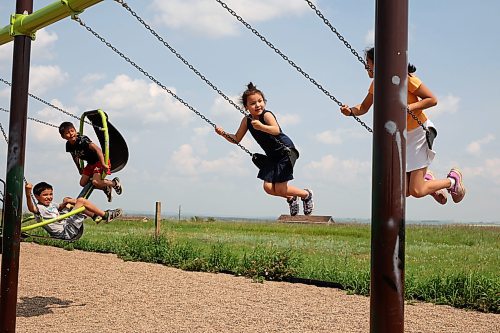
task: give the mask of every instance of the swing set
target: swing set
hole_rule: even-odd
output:
[[[109,122],[107,114],[102,109],[98,109],[84,112],[80,118],[79,134],[84,135],[85,123],[90,124],[94,130],[99,142],[106,161],[111,161],[111,172],[115,173],[123,169],[127,163],[129,155],[128,148],[124,138],[113,125]],[[61,221],[77,214],[83,213],[86,208],[82,206],[76,209],[73,209],[54,218],[48,219],[44,219],[38,212],[22,220],[21,231],[21,235],[24,239],[30,237],[35,238],[56,239],[71,242],[78,240],[83,234],[83,224],[76,235],[69,239],[63,239],[32,234],[27,232],[41,228],[47,225]],[[82,188],[78,197],[89,198],[94,188],[91,181]],[[2,132],[5,140],[8,144],[7,136],[1,123],[0,124],[0,129]],[[58,126],[30,118],[32,120],[57,128]],[[37,208],[36,200],[32,194],[31,200]],[[107,175],[104,173],[100,176],[104,179]],[[80,160],[82,169],[84,162]],[[2,199],[2,212],[3,210],[3,197]],[[33,223],[36,219],[39,222]],[[0,239],[2,237],[0,229]],[[2,224],[3,222],[3,213],[2,215]],[[3,182],[5,188],[5,183]]]
[[[101,1],[101,0],[66,0],[56,3],[46,7],[53,9],[53,19],[44,25],[47,25],[69,15],[78,22],[102,42],[112,49],[116,53],[130,64],[171,95],[182,104],[195,113],[213,127],[215,127],[215,124],[167,88],[147,72],[113,46],[89,27],[84,24],[78,17],[79,12],[80,13],[86,8]],[[45,15],[45,11],[39,11],[35,14],[26,15],[24,14],[16,14],[11,20],[9,39],[6,36],[5,30],[9,28],[9,27],[0,30],[0,44],[13,39],[15,35],[22,35],[21,38],[16,39],[15,42],[21,42],[27,40],[28,37],[33,37],[36,25],[35,21]],[[399,228],[392,228],[390,232],[384,232],[384,242],[378,242],[382,235],[380,232],[376,232],[372,238],[372,245],[376,246],[372,258],[387,258],[393,260],[401,260],[402,258],[396,257],[396,254],[402,255],[404,259],[404,249],[401,249],[398,236]],[[286,61],[332,100],[340,106],[343,104],[330,93],[320,84],[285,55],[256,30],[253,28],[223,2],[219,0],[214,0],[217,2],[228,11],[265,43],[270,47]],[[406,29],[406,27],[401,27],[401,23],[393,21],[386,18],[389,17],[407,13],[407,3],[403,2],[402,4],[396,6],[396,3],[391,3],[391,6],[383,7],[377,14],[378,18],[380,16],[380,22],[384,22],[384,28],[388,25],[391,31],[401,31],[400,27]],[[396,305],[401,304],[397,302],[402,297],[400,290],[386,290],[385,285],[379,282],[381,274],[378,270],[372,273],[372,279],[377,279],[372,284],[373,289],[383,289],[384,292],[374,292],[373,295],[383,295],[387,299],[383,302],[375,302],[385,305],[376,308],[386,308],[385,303],[391,303]],[[402,307],[388,312],[372,311],[372,317],[378,317],[384,319],[389,315],[384,314],[389,312],[390,316],[386,319],[393,320],[398,323],[402,323]],[[383,46],[389,45],[393,50],[397,44],[402,44],[396,46],[401,46],[406,40],[394,38],[394,34],[386,40],[380,40],[382,45]],[[395,238],[398,242],[397,244],[399,247],[401,253],[395,253],[394,248],[390,248],[392,256],[384,256],[385,247],[378,243],[390,244],[394,243]],[[393,273],[401,273],[403,265],[400,267],[398,266],[397,272],[388,272],[382,276],[386,279],[391,277],[391,282],[399,283],[402,281],[394,281],[403,274],[398,275]],[[10,297],[8,298],[2,298],[2,302],[3,310],[11,308],[15,308],[15,297]],[[26,81],[27,77],[19,72],[21,71],[13,71],[13,76],[18,73],[18,79],[17,83],[19,87],[26,88],[27,86]],[[394,191],[403,198],[403,204],[404,202],[404,197],[398,187],[399,183],[391,182],[392,186],[390,191]],[[368,131],[372,134],[373,130],[369,127],[357,117],[352,117]],[[8,244],[9,254],[10,256],[10,252],[19,252],[11,245],[15,243],[9,238]],[[385,192],[387,192],[386,188],[377,191],[382,193],[374,193],[376,197],[388,197]],[[238,146],[252,157],[255,155],[237,142]],[[319,10],[316,10],[312,2],[307,0],[305,0],[318,15],[320,14]],[[14,59],[17,53],[17,55],[24,60],[25,56],[23,56],[14,48]],[[125,9],[127,7],[123,0],[113,0],[116,2],[121,4]],[[137,16],[136,18],[147,28],[149,27],[144,21]],[[398,219],[399,215],[402,211],[392,210]],[[381,214],[377,211],[374,215],[375,221]],[[381,265],[373,264],[372,268],[381,266],[385,267],[391,265]],[[27,64],[19,62],[19,68],[23,68]],[[25,112],[24,105],[16,105],[19,109],[20,107]],[[222,93],[215,86],[211,85],[217,92]],[[230,104],[234,104],[229,98],[225,98]],[[14,262],[15,275],[17,273],[17,267]],[[13,136],[13,141],[20,139],[16,136]],[[356,54],[352,48],[348,47],[355,56]],[[109,136],[107,139],[103,133],[104,141],[109,140]],[[339,34],[336,35],[342,40],[344,38]],[[187,65],[191,66],[180,57],[177,58],[181,59]],[[323,17],[323,21],[327,24],[327,20]],[[407,30],[403,30],[402,32],[407,34]],[[343,40],[345,45],[348,46],[347,42]],[[384,174],[383,180],[388,177]],[[12,275],[9,270],[6,274]],[[160,41],[164,40],[158,36]],[[203,81],[209,83],[208,79]],[[371,229],[374,231],[378,231],[378,229]],[[336,33],[336,29],[331,31]],[[24,94],[20,93],[20,98]],[[14,154],[9,151],[9,154],[15,155]],[[395,280],[393,275],[397,275]],[[20,23],[24,21],[27,24]],[[38,28],[41,26],[38,22]],[[192,69],[197,73],[197,72],[193,67]],[[149,29],[153,33],[153,29]],[[22,103],[16,102],[16,104],[20,104]],[[18,144],[18,142],[14,142],[14,144]],[[117,166],[117,164],[113,164],[113,166]],[[376,188],[373,192],[377,192]],[[389,208],[387,204],[385,208]],[[13,216],[9,216],[9,218],[13,218]],[[13,314],[9,311],[9,315]],[[15,313],[11,317],[15,317]],[[382,322],[385,320],[380,320],[378,321]],[[10,185],[10,180],[7,181]],[[375,140],[378,138],[374,136]],[[371,297],[375,300],[374,296]],[[89,195],[91,191],[87,193]],[[14,306],[8,306],[14,304]],[[376,325],[378,322],[374,322]],[[381,171],[377,169],[376,171]]]
[[[125,141],[118,131],[108,122],[106,114],[100,110],[85,112],[80,119],[80,134],[83,134],[85,118],[89,120],[93,127],[101,145],[106,160],[111,160],[112,172],[117,172],[125,166],[128,158],[128,151]],[[203,81],[215,91],[226,101],[246,117],[250,116],[244,109],[235,103],[204,75],[179,53],[124,1],[120,0],[113,0],[118,3],[161,43],[168,49]],[[194,108],[128,57],[81,20],[78,12],[74,12],[71,17],[83,27],[123,59],[189,109],[215,128],[216,124]],[[219,4],[283,59],[338,105],[343,105],[339,100],[266,38],[248,23],[224,2],[220,0],[214,0]],[[311,1],[304,0],[317,15],[343,43],[367,70],[368,66],[365,61],[352,47],[346,40]],[[251,157],[254,164],[259,168],[265,159],[265,155],[251,152],[241,144],[230,139]],[[23,232],[61,220],[76,213],[72,210],[69,215],[65,214],[55,220],[51,219],[21,228]],[[92,183],[87,183],[78,196],[88,198],[93,190]],[[352,117],[371,134],[373,130],[356,116]],[[30,94],[30,96],[66,113],[65,111]],[[109,150],[110,136],[114,145],[111,153]],[[277,140],[286,151],[291,150]],[[33,215],[23,223],[34,219]],[[294,163],[299,154],[292,159]],[[9,84],[8,82],[0,78],[2,82]],[[290,156],[295,156],[290,151]],[[224,136],[229,137],[225,132]]]
[[[109,123],[107,116],[102,110],[86,111],[81,118],[75,117],[80,120],[80,134],[83,134],[86,117],[94,128],[106,160],[110,160],[112,167],[111,172],[117,172],[124,167],[128,159],[128,151],[125,141],[116,128]],[[114,0],[124,8],[135,18],[154,36],[179,59],[207,84],[243,115],[249,118],[249,114],[245,110],[235,103],[192,65],[149,25],[126,3],[120,0]],[[73,12],[72,18],[97,38],[140,72],[208,123],[215,128],[215,124],[174,93],[159,81],[143,69],[82,21],[79,17],[77,12]],[[222,1],[215,0],[226,10],[251,31],[312,83],[339,105],[343,104],[300,67],[291,60],[234,11]],[[24,236],[32,236],[26,232],[61,220],[84,211],[81,207],[53,219],[44,220],[40,222],[20,227]],[[266,157],[265,155],[251,152],[241,144],[231,139],[234,143],[251,156],[253,162],[257,167],[261,166]],[[93,185],[88,182],[77,197],[88,198],[94,189]],[[366,63],[335,29],[330,25],[332,29],[357,58],[367,67]],[[278,140],[277,141],[291,157],[292,165],[298,157],[298,152],[293,152]],[[58,110],[71,115],[67,112],[33,95],[28,95]],[[328,25],[329,23],[310,1],[305,0]],[[357,121],[371,133],[371,128],[358,118],[354,116]],[[34,220],[36,216],[31,216],[23,220],[23,224]],[[109,150],[110,137],[113,144],[113,151]],[[82,232],[80,232],[72,241],[80,239]],[[0,78],[0,81],[10,85],[10,83]],[[41,123],[47,123],[30,118]],[[7,137],[2,129],[6,141]],[[230,137],[225,133],[224,136]],[[103,178],[107,175],[103,174]]]
[[[203,81],[219,94],[222,98],[246,117],[251,117],[244,109],[233,101],[204,75],[197,69],[167,42],[165,38],[161,36],[141,17],[125,2],[121,0],[113,0],[119,4],[161,43],[185,65],[199,77]],[[77,13],[71,17],[95,37],[128,63],[186,107],[213,127],[216,127],[215,123],[194,108],[150,74],[135,62],[114,46],[81,19]],[[340,106],[343,104],[312,77],[269,41],[226,4],[220,0],[214,0],[218,3],[261,40],[278,54],[293,67],[332,100]],[[260,168],[265,162],[266,156],[262,154],[250,152],[246,147],[239,143],[234,141],[227,133],[222,134],[239,147],[249,155],[256,166]],[[309,0],[305,0],[311,7],[319,15],[324,19],[337,35],[358,59],[368,68],[366,63],[335,28],[333,28],[316,7]],[[277,142],[291,158],[292,165],[298,157],[298,152],[291,150],[273,136]],[[368,131],[372,134],[372,129],[358,117],[353,115],[354,119]]]

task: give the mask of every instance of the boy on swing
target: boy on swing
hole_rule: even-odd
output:
[[[104,161],[104,156],[101,149],[86,136],[78,133],[72,123],[68,122],[63,122],[59,127],[59,132],[62,138],[66,140],[66,152],[70,153],[77,168],[81,176],[80,182],[80,186],[84,186],[91,180],[93,187],[103,190],[107,197],[109,203],[112,201],[112,188],[119,196],[122,192],[122,187],[119,178],[116,177],[111,180],[100,178],[104,171],[107,175],[111,175],[109,161]],[[80,165],[80,160],[87,161],[86,166],[82,169]]]
[[[42,219],[49,219],[56,218],[63,214],[67,213],[73,209],[77,209],[83,206],[86,209],[81,213],[75,214],[61,220],[42,226],[48,232],[51,237],[66,240],[71,240],[77,236],[83,226],[83,222],[87,215],[97,223],[104,221],[108,223],[122,215],[122,209],[116,209],[103,211],[87,199],[81,197],[76,199],[68,197],[64,197],[62,204],[57,204],[53,202],[53,187],[49,184],[45,182],[40,182],[34,186],[30,183],[26,183],[25,188],[26,199],[28,210],[35,215],[36,222],[42,222]],[[31,198],[32,192],[37,202],[36,205]],[[67,208],[68,204],[72,206],[72,209]]]

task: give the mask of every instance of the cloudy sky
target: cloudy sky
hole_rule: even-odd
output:
[[[176,214],[180,206],[182,214],[213,216],[276,217],[289,211],[284,200],[266,195],[248,154],[216,135],[209,124],[124,60],[77,23],[68,18],[37,32],[31,49],[30,92],[75,115],[101,107],[127,140],[131,157],[127,165],[119,174],[125,191],[108,205],[102,192],[94,192],[91,199],[105,208],[119,206],[130,212],[153,212],[157,200],[166,214]],[[236,102],[250,80],[266,93],[267,108],[275,113],[282,128],[294,141],[302,154],[296,164],[294,185],[314,190],[317,215],[330,215],[334,218],[370,218],[371,211],[372,136],[354,120],[341,115],[336,104],[233,17],[215,0],[128,0],[130,7],[188,62],[226,95]],[[438,97],[440,104],[427,112],[440,131],[435,143],[437,155],[430,169],[443,178],[451,167],[458,165],[463,171],[467,194],[463,203],[440,206],[430,197],[407,200],[406,216],[407,220],[442,220],[467,222],[500,221],[497,204],[500,192],[500,114],[492,96],[498,92],[500,46],[494,25],[500,12],[500,2],[488,0],[472,5],[462,0],[453,2],[420,0],[410,2],[409,29],[409,59],[417,68],[417,74]],[[271,43],[344,104],[360,103],[371,83],[362,66],[303,0],[227,0],[227,4]],[[108,0],[85,10],[79,17],[127,57],[198,112],[230,132],[235,132],[242,115],[200,78],[121,6],[114,1]],[[79,176],[56,128],[28,121],[25,176],[32,183],[44,180],[54,184],[56,200],[79,193]],[[375,1],[317,1],[316,4],[326,17],[360,54],[374,42]],[[30,98],[28,115],[52,124],[77,120]],[[12,60],[12,43],[0,45],[0,77],[11,82]],[[16,1],[1,1],[0,6],[0,27],[7,26]],[[10,110],[10,87],[0,82],[0,108]],[[260,149],[248,134],[241,143],[253,153]],[[0,174],[5,175],[7,145],[4,141],[0,164]],[[0,111],[0,122],[7,130],[10,114]],[[54,1],[37,0],[35,11]],[[362,119],[372,126],[371,112]]]

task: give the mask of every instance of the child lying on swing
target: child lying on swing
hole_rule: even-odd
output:
[[[104,211],[88,200],[81,197],[76,199],[68,197],[64,197],[62,204],[57,204],[53,202],[53,187],[49,184],[45,182],[40,182],[34,186],[30,183],[25,184],[25,191],[28,210],[35,215],[37,222],[42,222],[42,219],[50,219],[59,217],[62,214],[67,213],[73,209],[77,209],[83,206],[86,209],[81,213],[75,214],[61,220],[43,226],[50,236],[57,239],[70,240],[74,239],[81,231],[84,219],[89,216],[97,223],[103,220],[108,223],[122,215],[122,209],[108,210]],[[36,206],[31,199],[32,192],[37,200]],[[72,209],[68,209],[66,205],[73,205]]]

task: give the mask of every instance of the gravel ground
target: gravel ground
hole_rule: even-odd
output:
[[[71,251],[29,243],[22,243],[21,248],[16,331],[33,333],[40,332],[100,332],[270,332],[369,332],[369,297],[349,295],[340,290],[306,285],[278,282],[253,283],[250,279],[223,274],[188,272],[155,264],[123,261],[113,254],[101,254],[78,251]],[[476,332],[493,333],[500,332],[500,315],[461,310],[446,306],[439,306],[423,303],[405,305],[405,332]]]

